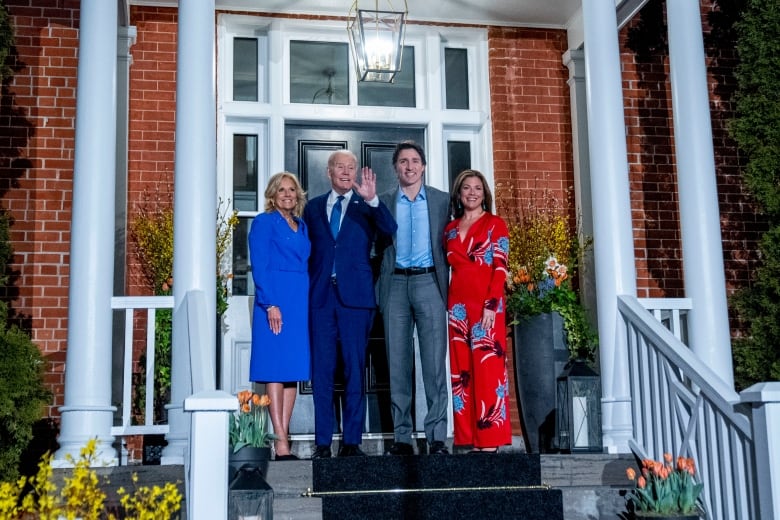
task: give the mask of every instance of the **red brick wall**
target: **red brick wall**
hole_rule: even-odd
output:
[[[15,254],[11,268],[14,273],[9,287],[1,289],[20,325],[29,332],[49,363],[45,381],[55,392],[55,398],[46,415],[56,415],[56,406],[63,405],[64,367],[67,332],[69,254],[73,159],[78,32],[78,1],[52,0],[4,0],[16,32],[16,53],[10,61],[16,73],[3,88],[0,110],[0,169],[0,205],[9,210],[12,219],[11,238]]]
[[[163,205],[172,205],[172,191],[174,174],[176,61],[177,10],[173,8],[134,7],[130,11],[130,24],[137,28],[137,39],[130,51],[133,58],[130,74],[128,173],[128,219],[131,223],[138,212],[138,205],[147,199]],[[151,294],[152,290],[141,275],[131,242],[128,242],[129,270],[127,293],[131,295]]]
[[[525,208],[549,197],[559,200],[562,208],[569,205],[573,178],[571,123],[568,80],[568,69],[563,65],[562,56],[567,49],[565,31],[498,28],[491,28],[488,35],[490,92],[493,133],[493,151],[496,192],[498,213],[509,219],[519,208]],[[514,390],[510,395],[510,412],[513,434],[520,434],[519,407]],[[510,340],[507,350],[509,368],[510,388],[515,388],[513,347]]]
[[[662,3],[651,3],[620,33],[633,217],[638,291],[640,297],[684,297],[684,281],[680,238],[674,140],[665,17]],[[716,174],[720,208],[726,282],[728,294],[745,285],[757,264],[756,246],[761,233],[766,229],[765,222],[755,215],[756,207],[742,180],[740,158],[734,141],[729,137],[726,126],[734,112],[733,93],[737,84],[732,72],[737,62],[733,26],[736,14],[731,6],[713,6],[713,2],[703,1],[702,16],[709,86]],[[734,334],[739,333],[733,321]]]
[[[573,185],[572,142],[568,80],[568,71],[562,62],[562,55],[567,49],[565,31],[504,28],[489,29],[489,69],[493,136],[494,171],[497,195],[507,198],[509,187],[514,188],[513,203],[505,201],[499,207],[504,214],[542,197],[545,192],[559,199],[563,205],[568,203]]]

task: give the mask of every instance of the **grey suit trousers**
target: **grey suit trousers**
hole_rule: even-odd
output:
[[[427,412],[424,423],[425,434],[428,441],[446,441],[447,431],[448,392],[447,385],[448,369],[446,365],[447,343],[447,329],[446,306],[441,296],[434,273],[414,275],[393,274],[389,295],[383,313],[391,390],[391,404],[395,441],[410,443],[413,430],[412,411],[412,399],[414,392],[414,348],[413,333],[416,324],[420,348],[421,369],[427,405]]]

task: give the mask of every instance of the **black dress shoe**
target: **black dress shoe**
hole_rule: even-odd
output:
[[[311,457],[312,460],[317,459],[321,459],[330,458],[332,455],[330,447],[326,446],[317,445]]]
[[[275,457],[275,461],[286,461],[299,460],[299,459],[296,455],[292,454],[287,454],[285,455],[278,455]]]
[[[430,445],[428,453],[432,455],[437,454],[441,454],[445,455],[449,454],[448,449],[443,441],[433,441]]]
[[[352,445],[346,444],[341,446],[338,452],[338,456],[341,457],[366,456],[366,454],[362,451],[358,445]]]
[[[393,455],[398,456],[413,455],[414,453],[412,445],[407,443],[401,442],[394,442],[390,447],[385,453],[385,455]]]

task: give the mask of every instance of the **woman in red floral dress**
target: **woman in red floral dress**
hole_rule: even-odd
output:
[[[506,224],[501,218],[488,212],[492,205],[492,196],[484,176],[477,170],[464,170],[456,179],[452,193],[452,208],[455,219],[445,228],[445,245],[448,261],[452,269],[448,300],[449,328],[449,345],[453,398],[455,446],[473,446],[472,452],[496,452],[499,446],[511,444],[511,430],[508,406],[508,384],[506,360],[506,333],[504,287],[507,274],[507,259],[509,248],[509,236]]]

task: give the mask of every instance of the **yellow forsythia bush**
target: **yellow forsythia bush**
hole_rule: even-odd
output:
[[[78,461],[69,456],[67,460],[74,465],[71,475],[64,478],[62,488],[58,489],[53,474],[51,452],[44,455],[39,465],[38,473],[28,479],[22,476],[17,482],[0,482],[0,520],[25,520],[29,519],[52,520],[68,519],[95,520],[105,519],[116,520],[117,516],[106,510],[106,494],[100,487],[101,481],[92,466],[96,461],[97,440],[92,439],[82,448]],[[179,517],[177,512],[181,509],[182,496],[174,483],[167,483],[163,486],[139,486],[131,493],[121,488],[117,490],[124,513],[120,518],[139,520],[167,520]],[[133,482],[137,483],[137,475],[133,474]],[[104,479],[103,484],[109,483]]]

